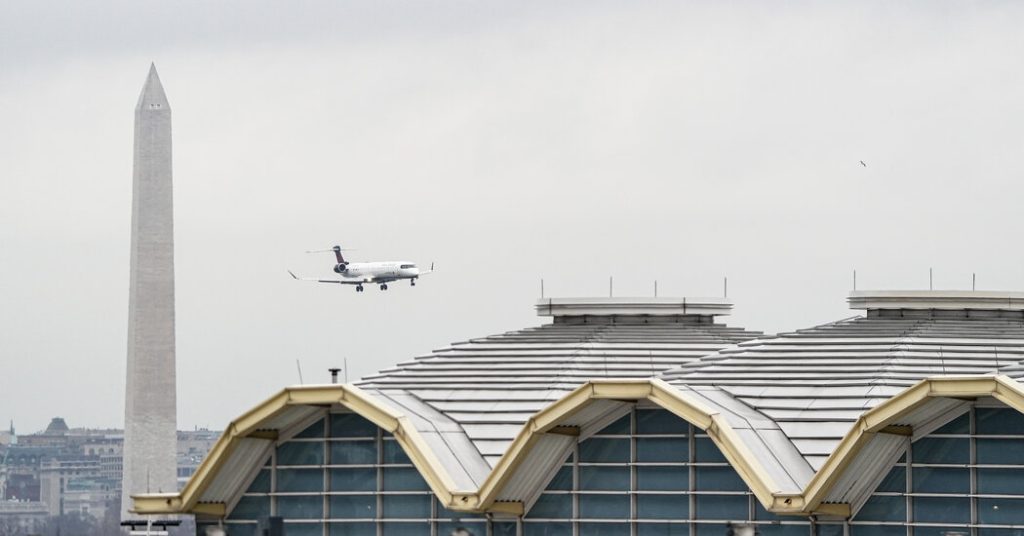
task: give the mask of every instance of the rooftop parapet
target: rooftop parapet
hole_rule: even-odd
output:
[[[851,309],[860,310],[936,310],[959,311],[965,310],[982,311],[1024,311],[1024,292],[992,291],[952,291],[948,290],[910,291],[906,290],[880,291],[854,291],[849,295],[848,300]]]
[[[711,317],[730,314],[733,304],[726,298],[645,297],[609,297],[607,298],[545,298],[538,301],[535,306],[538,316],[550,316],[558,320],[564,317],[668,317],[688,316]]]

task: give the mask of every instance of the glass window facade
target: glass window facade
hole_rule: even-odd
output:
[[[638,408],[612,423],[596,434],[578,442],[575,449],[523,518],[522,536],[625,536],[726,535],[727,523],[755,523],[761,535],[808,535],[812,533],[809,521],[796,517],[779,517],[764,510],[712,440],[701,431],[666,410]]]
[[[394,438],[364,418],[351,413],[332,413],[318,420],[291,439],[281,443],[234,507],[224,524],[229,536],[258,534],[259,522],[269,516],[282,516],[287,535],[334,536],[447,536],[461,526],[475,536],[487,536],[489,528],[483,516],[447,511],[434,497],[427,484]],[[516,523],[514,519],[511,523],[494,521],[490,529],[495,536],[516,536]],[[205,525],[198,525],[199,534],[204,534]]]
[[[907,452],[889,472],[870,498],[851,521],[851,535],[895,534],[911,536],[924,534],[1005,535],[1024,535],[1024,415],[1013,409],[1002,407],[975,407],[923,438],[908,443]]]
[[[727,534],[728,523],[753,523],[761,536],[920,536],[925,535],[1024,536],[1024,417],[1014,409],[976,406],[924,438],[907,442],[907,449],[855,516],[845,523],[770,514],[762,507],[707,434],[664,410],[640,407],[633,410],[590,437],[579,440],[521,520],[446,511],[395,439],[362,417],[348,413],[327,414],[290,439],[281,442],[229,513],[225,527],[229,535],[259,535],[258,523],[269,516],[282,516],[288,535],[345,536],[448,536],[460,526],[474,536],[695,536]]]

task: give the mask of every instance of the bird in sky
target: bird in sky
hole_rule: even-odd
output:
[[[863,167],[867,167],[866,163],[862,160],[859,161],[860,163]]]

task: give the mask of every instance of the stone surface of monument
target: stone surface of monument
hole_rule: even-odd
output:
[[[172,169],[171,110],[155,68],[152,64],[135,111],[133,185],[129,311],[121,518],[128,519],[133,517],[128,511],[131,495],[149,492],[176,492],[176,400]]]

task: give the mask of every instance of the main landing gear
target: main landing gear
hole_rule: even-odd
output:
[[[363,286],[360,284],[361,285],[356,285],[355,290],[358,292],[363,292],[364,290]]]
[[[410,282],[411,286],[415,286],[416,284],[416,280],[417,279],[413,278],[409,280],[411,281]]]
[[[380,283],[380,290],[384,291],[388,289],[388,287],[386,283],[382,283],[381,285]]]

